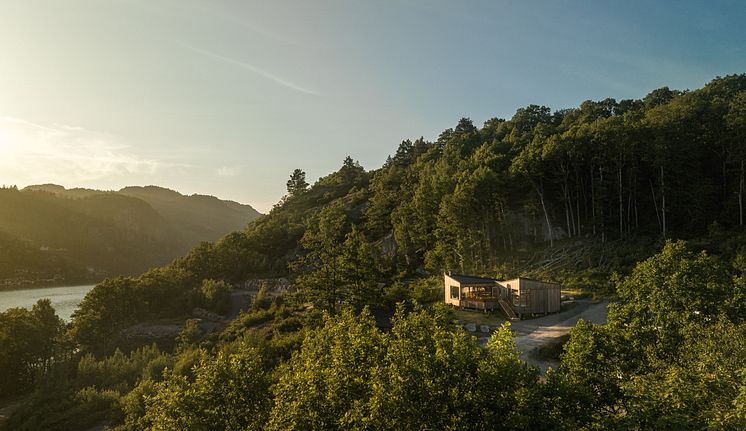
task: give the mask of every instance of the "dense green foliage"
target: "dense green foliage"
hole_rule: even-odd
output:
[[[612,429],[742,429],[746,423],[746,361],[746,314],[743,309],[746,251],[742,249],[725,261],[704,252],[692,252],[684,242],[667,242],[659,253],[638,264],[628,276],[615,278],[619,301],[612,305],[607,325],[593,325],[581,321],[573,330],[561,356],[560,368],[548,372],[544,380],[519,358],[508,323],[494,333],[484,347],[453,322],[446,307],[399,306],[390,331],[380,330],[366,308],[359,314],[351,307],[323,318],[305,306],[272,302],[269,308],[242,314],[215,339],[206,338],[197,349],[188,325],[174,354],[162,354],[154,347],[146,347],[125,355],[118,350],[100,361],[88,353],[70,362],[76,369],[60,364],[42,380],[29,403],[44,407],[44,416],[22,410],[11,418],[10,429],[73,429],[71,411],[83,417],[75,424],[101,422],[116,424],[117,430],[374,429],[524,430],[529,429],[581,430]]]
[[[31,310],[19,308],[10,309],[0,314],[0,371],[0,398],[25,391],[32,387],[36,376],[47,372],[54,359],[58,359],[66,355],[66,349],[62,348],[63,342],[62,338],[64,329],[62,320],[56,315],[49,300],[39,300]]]
[[[746,388],[746,315],[743,298],[746,286],[742,269],[727,268],[719,260],[704,253],[696,254],[688,250],[683,242],[668,242],[660,253],[637,265],[632,274],[618,282],[619,303],[610,305],[609,323],[598,327],[583,322],[574,328],[557,373],[548,377],[548,386],[556,391],[548,400],[556,411],[556,419],[569,429],[741,429],[746,423],[742,393]]]
[[[245,227],[248,222],[259,216],[251,207],[207,196],[184,196],[176,192],[156,187],[129,187],[117,192],[106,192],[84,189],[66,189],[53,185],[29,186],[19,191],[14,187],[0,189],[0,287],[30,284],[57,284],[100,280],[106,276],[139,273],[151,267],[162,265],[181,255],[201,241],[214,241],[229,232]]]
[[[381,333],[367,313],[357,316],[348,311],[333,319],[327,318],[325,326],[306,338],[300,350],[279,372],[279,381],[275,389],[275,401],[268,427],[275,430],[307,429],[478,429],[485,419],[494,418],[498,411],[504,426],[495,423],[496,429],[510,429],[526,420],[526,390],[536,384],[537,374],[520,361],[512,343],[510,331],[506,327],[495,333],[484,350],[477,346],[476,340],[460,330],[455,330],[443,307],[431,311],[417,310],[405,316],[402,309],[398,310],[391,333]]]
[[[235,431],[260,429],[265,421],[271,401],[269,394],[270,381],[264,370],[257,350],[243,345],[238,345],[233,352],[219,352],[216,357],[203,359],[193,370],[194,380],[190,381],[187,377],[169,373],[164,381],[154,387],[154,395],[145,399],[145,410],[144,421],[152,431],[176,431],[218,429]]]
[[[136,405],[142,403],[142,394],[148,393],[148,388],[161,380],[165,369],[176,368],[173,357],[160,351],[154,346],[146,346],[127,355],[117,350],[109,357],[99,360],[90,355],[84,355],[76,360],[56,363],[44,379],[39,382],[35,390],[27,399],[26,403],[3,425],[4,429],[33,431],[40,430],[59,430],[86,429],[102,422],[120,422],[130,415],[141,416]]]
[[[287,194],[266,217],[213,243],[203,242],[169,265],[135,277],[112,278],[96,286],[83,301],[66,334],[67,351],[34,378],[27,377],[15,393],[30,393],[23,407],[5,423],[5,429],[71,429],[103,422],[119,430],[290,429],[507,429],[599,430],[604,429],[744,429],[746,423],[746,249],[742,221],[746,75],[717,78],[700,90],[682,92],[659,88],[641,100],[585,102],[578,108],[554,112],[534,105],[518,110],[511,120],[491,119],[480,130],[465,118],[434,141],[404,141],[381,169],[366,171],[349,156],[338,170],[308,187],[301,169],[291,173]],[[578,324],[564,347],[559,366],[542,377],[519,358],[508,326],[498,329],[484,346],[455,324],[446,307],[411,304],[436,302],[443,291],[437,275],[448,269],[505,278],[533,270],[573,288],[613,295],[607,325]],[[289,276],[291,292],[270,292],[266,283],[253,299],[250,309],[209,335],[201,332],[199,321],[189,320],[167,353],[150,346],[133,350],[122,338],[122,330],[137,323],[170,319],[183,322],[194,306],[224,313],[229,291],[251,278]],[[390,332],[379,329],[374,311],[399,302]]]

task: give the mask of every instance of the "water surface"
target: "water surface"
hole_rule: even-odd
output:
[[[40,299],[48,298],[58,314],[64,321],[69,321],[72,314],[88,291],[89,291],[96,285],[82,285],[80,286],[72,286],[28,289],[5,291],[0,291],[0,312],[4,311],[10,308],[21,307],[30,308]]]

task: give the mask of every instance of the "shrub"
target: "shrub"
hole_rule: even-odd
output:
[[[203,280],[203,281],[200,289],[204,307],[219,314],[227,314],[230,310],[231,293],[232,289],[230,285],[223,281],[218,281],[210,279]]]

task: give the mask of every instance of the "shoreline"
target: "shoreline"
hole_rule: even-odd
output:
[[[50,288],[75,287],[82,286],[96,285],[105,280],[105,278],[98,280],[87,280],[65,281],[55,281],[50,283],[38,282],[33,282],[25,284],[7,284],[9,285],[0,284],[0,292],[18,291],[25,290],[32,290]]]

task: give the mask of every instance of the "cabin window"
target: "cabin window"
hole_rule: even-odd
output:
[[[459,297],[459,288],[456,286],[450,286],[450,298],[453,299],[458,299]]]

